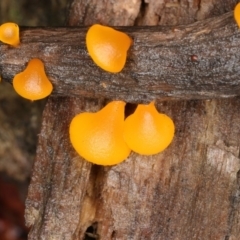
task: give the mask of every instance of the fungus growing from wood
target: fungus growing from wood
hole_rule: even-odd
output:
[[[240,27],[240,3],[239,3],[235,6],[234,11],[234,16],[235,20],[237,23],[238,27]]]
[[[135,112],[126,119],[124,125],[124,130],[123,134],[124,138],[130,149],[140,154],[145,155],[151,155],[156,154],[162,151],[169,146],[174,136],[174,129],[175,129],[173,121],[168,116],[164,114],[160,114],[155,107],[154,102],[152,102],[148,105],[139,104]]]
[[[17,46],[20,42],[19,37],[19,27],[18,25],[14,23],[8,22],[9,23],[5,23],[0,26],[0,41],[2,41],[2,42],[13,46]]]
[[[52,84],[47,77],[45,73],[44,66],[43,62],[39,59],[36,58],[29,61],[27,67],[23,72],[19,73],[14,77],[13,82],[13,86],[16,92],[21,96],[27,99],[34,100],[38,100],[46,97],[51,94],[53,88]]]
[[[70,140],[74,148],[78,153],[81,156],[88,161],[100,165],[114,165],[119,163],[123,161],[127,158],[131,151],[127,145],[123,138],[124,112],[125,103],[122,101],[115,101],[111,102],[98,112],[94,113],[81,113],[74,117],[71,122],[69,131],[70,135]]]
[[[120,72],[123,68],[125,64],[128,50],[133,40],[126,34],[122,32],[116,30],[110,27],[104,26],[96,24],[89,28],[86,37],[86,43],[88,51],[90,55],[93,60],[98,66],[106,71],[114,73]]]

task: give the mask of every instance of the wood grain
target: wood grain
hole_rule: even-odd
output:
[[[239,183],[240,159],[239,161],[240,145],[239,135],[240,131],[239,118],[240,97],[227,100],[196,101],[179,101],[163,102],[157,105],[159,110],[169,115],[174,121],[176,128],[176,132],[174,140],[170,147],[162,153],[152,156],[143,156],[132,153],[126,161],[116,166],[110,167],[102,167],[88,163],[78,156],[70,144],[68,130],[69,123],[74,115],[83,111],[95,112],[105,103],[100,100],[92,100],[68,98],[50,98],[43,116],[42,130],[39,139],[37,155],[27,201],[26,219],[28,226],[32,226],[29,239],[85,239],[89,227],[97,225],[96,233],[102,239],[165,239],[228,239],[238,239],[240,228],[238,222],[240,218]]]
[[[111,167],[105,167],[89,164],[76,154],[69,142],[68,127],[73,116],[78,113],[87,111],[96,112],[106,104],[106,100],[99,98],[90,99],[82,97],[50,97],[44,112],[42,129],[39,138],[39,145],[27,201],[26,220],[31,229],[29,240],[42,239],[87,240],[91,239],[118,240],[157,240],[198,239],[215,240],[225,239],[238,240],[240,233],[240,180],[240,127],[239,123],[240,115],[240,98],[199,100],[156,101],[158,110],[170,116],[176,125],[176,133],[173,143],[162,153],[151,156],[143,156],[133,153],[121,164]],[[97,8],[109,1],[97,2],[93,0],[89,0],[88,4],[93,3],[92,8]],[[87,8],[77,8],[81,10],[78,15],[72,16],[76,19],[88,12]],[[76,0],[74,7],[81,6],[86,1]],[[109,17],[107,13],[103,16]]]
[[[26,202],[26,222],[28,226],[32,226],[28,239],[72,239],[75,230],[79,220],[79,210],[87,188],[91,164],[81,159],[73,149],[69,141],[68,128],[70,121],[76,113],[80,112],[85,103],[84,101],[76,103],[73,98],[50,98],[43,115],[42,129],[39,138],[37,156],[35,162],[33,175],[31,179],[31,184],[29,188],[28,198]],[[93,112],[93,108],[88,110]]]

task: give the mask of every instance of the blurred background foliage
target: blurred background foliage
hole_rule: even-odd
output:
[[[64,25],[65,21],[66,12],[67,0],[0,0],[0,19],[1,23],[8,21],[12,21],[17,23],[21,26],[60,26]]]
[[[42,111],[43,111],[46,100],[31,102],[17,95],[10,84],[4,82],[4,78],[0,83],[0,240],[26,240],[28,231],[24,224],[24,204],[30,179],[32,165],[35,157],[37,141],[37,136],[40,130]],[[21,26],[61,26],[65,25],[65,20],[67,5],[67,0],[0,0],[0,24],[7,22],[14,22]]]

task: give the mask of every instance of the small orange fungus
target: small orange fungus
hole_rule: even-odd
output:
[[[45,73],[44,66],[43,62],[39,59],[33,59],[29,61],[29,62],[26,69],[23,72],[19,73],[14,77],[13,82],[13,86],[16,92],[23,97],[27,99],[34,100],[38,100],[47,97],[52,91],[53,87],[51,83],[47,77]]]
[[[124,138],[130,149],[140,154],[145,155],[149,155],[156,154],[162,151],[169,146],[172,140],[174,135],[174,129],[175,129],[173,121],[168,116],[164,114],[160,114],[156,109],[153,101],[148,105],[139,104],[135,112],[126,119],[124,125]]]
[[[131,151],[125,142],[123,138],[124,112],[125,103],[121,101],[115,101],[111,102],[98,112],[94,113],[81,113],[74,117],[70,125],[70,140],[73,146],[80,156],[81,156],[88,161],[100,165],[114,165],[119,163],[123,161],[127,158]]]
[[[20,42],[19,37],[19,27],[18,25],[14,23],[8,22],[9,23],[5,23],[0,26],[0,41],[2,41],[2,42],[13,46],[17,46]]]
[[[235,6],[234,11],[234,16],[235,20],[237,23],[238,27],[240,27],[240,3],[239,3]]]
[[[106,71],[114,73],[120,72],[123,68],[125,64],[128,50],[133,40],[126,34],[122,32],[116,30],[110,27],[104,26],[96,24],[89,28],[86,37],[86,43],[88,51],[90,55],[93,60],[98,66]]]

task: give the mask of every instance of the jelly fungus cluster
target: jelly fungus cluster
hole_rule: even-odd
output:
[[[16,74],[13,80],[13,86],[16,92],[23,97],[30,100],[38,100],[46,97],[51,94],[53,88],[51,83],[48,79],[45,73],[44,66],[43,62],[39,59],[36,58],[29,61],[27,68],[23,72]],[[1,25],[0,28],[0,41],[15,47],[19,45],[20,41],[19,36],[19,26],[15,23],[8,22]]]
[[[156,154],[164,150],[172,141],[174,134],[174,125],[172,121],[168,116],[158,113],[153,102],[147,105],[139,104],[135,112],[124,120],[125,101],[112,101],[99,111],[95,113],[84,112],[79,114],[72,119],[69,130],[70,140],[74,148],[80,156],[92,163],[102,165],[115,165],[125,160],[129,155],[132,150],[139,154],[148,155]],[[108,27],[95,24],[88,31],[86,37],[86,44],[90,56],[97,65],[106,71],[113,73],[121,72],[126,62],[127,52],[132,43],[132,39],[126,34]],[[53,87],[45,73],[43,62],[39,59],[35,58],[29,61],[25,70],[17,74],[13,80],[13,86],[17,93],[23,97],[32,101],[44,98],[51,94]],[[17,24],[13,23],[7,23],[0,26],[0,41],[16,47],[20,43],[19,38],[19,28]]]
[[[0,26],[0,41],[2,41],[4,43],[11,45],[15,47],[15,46],[19,45],[20,42],[19,37],[19,26],[17,24],[9,22],[10,23],[5,23]]]
[[[125,160],[132,150],[138,153],[148,155],[155,154],[163,150],[169,145],[173,138],[174,132],[174,125],[171,119],[165,115],[158,113],[153,103],[146,105],[139,105],[136,111],[124,121],[124,109],[125,103],[121,101],[113,101],[97,113],[82,113],[76,116],[72,121],[70,125],[70,139],[73,146],[78,153],[88,161],[96,164],[105,165],[114,165]],[[86,44],[90,56],[97,65],[106,71],[114,73],[120,72],[123,68],[125,64],[128,50],[132,43],[131,38],[126,34],[105,26],[94,24],[88,31],[86,37]]]
[[[125,160],[129,155],[132,150],[137,153],[145,155],[157,154],[167,148],[173,140],[175,128],[173,121],[166,114],[161,114],[157,111],[153,102],[147,105],[139,104],[135,112],[124,120],[124,111],[125,103],[122,101],[113,101],[96,113],[80,113],[72,119],[69,130],[70,140],[77,153],[90,162],[101,165],[115,165]],[[127,52],[132,43],[132,39],[126,34],[109,27],[96,24],[88,29],[86,36],[86,43],[89,54],[93,61],[101,68],[106,71],[113,73],[118,73],[124,68],[127,56]],[[45,73],[43,62],[39,59],[32,59],[25,70],[14,77],[13,81],[13,85],[17,93],[23,97],[32,100],[37,100],[45,97],[51,94],[53,88]],[[17,24],[13,23],[5,23],[0,26],[0,41],[9,45],[16,46],[20,43],[19,36],[19,28]],[[240,3],[238,3],[234,10],[234,18],[240,28]]]
[[[156,154],[167,148],[173,139],[174,133],[174,125],[172,120],[166,115],[158,113],[153,102],[148,105],[139,104],[135,112],[124,121],[124,109],[125,103],[121,101],[114,101],[110,103],[97,113],[81,113],[73,119],[70,125],[70,139],[73,146],[80,156],[81,156],[90,162],[101,165],[114,165],[123,161],[127,158],[131,150],[139,154],[148,155]]]

